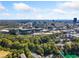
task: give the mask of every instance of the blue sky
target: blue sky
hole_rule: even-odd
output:
[[[73,19],[75,17],[79,18],[79,10],[78,12],[79,8],[79,2],[71,1],[1,1],[0,4],[0,17],[1,21],[3,19]]]

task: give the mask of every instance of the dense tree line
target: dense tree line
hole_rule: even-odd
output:
[[[6,34],[8,35],[4,34],[0,34],[0,50],[7,50],[11,52],[10,54],[5,57],[12,58],[18,58],[16,57],[20,58],[20,56],[23,52],[26,56],[26,57],[30,58],[34,57],[32,55],[32,53],[35,53],[43,57],[47,56],[51,54],[53,54],[52,58],[53,57],[62,57],[59,52],[59,49],[61,49],[59,46],[59,48],[56,46],[57,42],[56,37],[60,36],[60,34],[59,34],[55,33],[57,34],[47,35],[43,35],[45,36],[41,35],[37,36],[25,35],[12,35]],[[65,49],[61,50],[64,52],[64,55],[69,54],[74,54],[79,55],[78,51],[79,47],[79,39],[78,38],[76,39],[73,41],[72,40],[69,44],[65,39],[64,44],[65,44],[63,48]]]
[[[0,34],[0,46],[2,46],[2,47],[7,49],[8,47],[10,52],[11,50],[11,54],[7,56],[10,57],[19,57],[20,53],[21,55],[20,51],[20,49],[22,53],[23,53],[28,57],[33,57],[31,54],[32,52],[42,56],[45,56],[51,54],[55,52],[56,54],[54,47],[55,49],[54,44],[53,42],[55,38],[55,35],[51,34],[53,35],[43,36],[37,36],[23,35],[22,36],[16,35],[11,35],[7,34],[9,35],[4,34]],[[19,52],[18,53],[18,51],[19,51]]]

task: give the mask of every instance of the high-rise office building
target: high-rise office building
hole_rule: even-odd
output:
[[[73,20],[73,24],[76,24],[77,22],[77,18],[74,18]]]

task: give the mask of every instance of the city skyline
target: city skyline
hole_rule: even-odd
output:
[[[79,13],[78,9],[79,11],[79,2],[71,1],[0,1],[0,18],[1,20],[6,19],[4,20],[8,19],[12,20],[10,19],[41,19],[39,20],[44,19],[74,19],[72,18],[77,17],[78,19]]]

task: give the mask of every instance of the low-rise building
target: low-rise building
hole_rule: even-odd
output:
[[[43,29],[41,28],[37,28],[25,29],[18,29],[20,28],[17,29],[13,28],[15,29],[11,29],[9,30],[10,34],[23,34],[21,35],[27,34],[31,34],[39,32],[42,32]]]
[[[0,33],[8,34],[9,32],[10,31],[6,29],[2,29],[1,31],[0,29]]]

